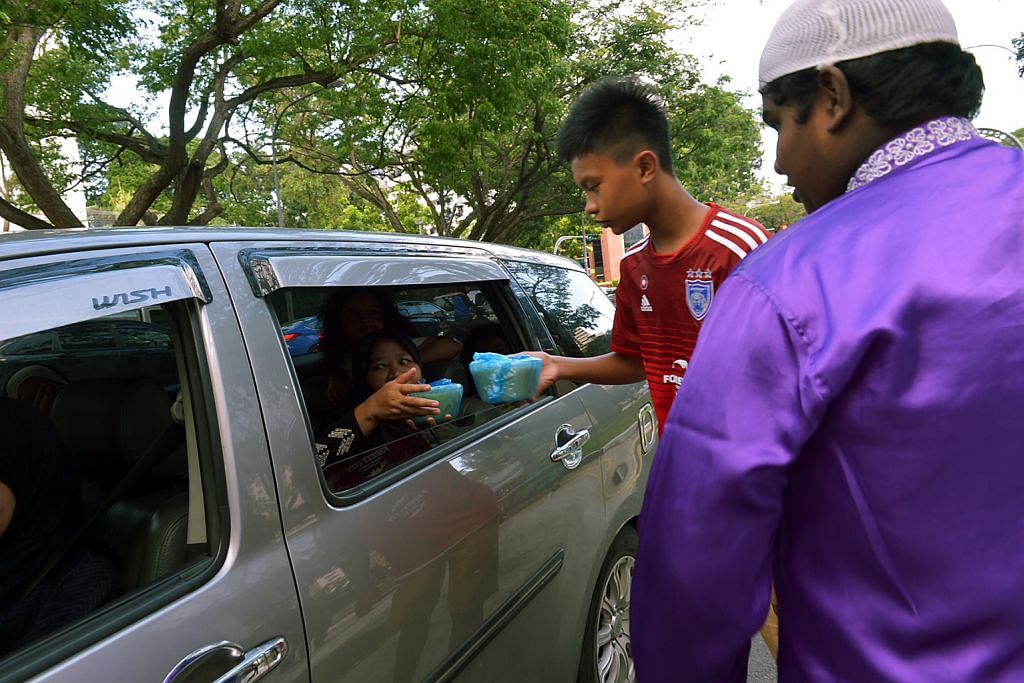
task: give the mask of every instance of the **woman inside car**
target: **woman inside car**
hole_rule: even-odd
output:
[[[417,455],[431,447],[424,432],[418,432],[412,422],[413,417],[432,416],[430,425],[440,413],[438,401],[410,394],[430,391],[430,386],[422,382],[422,361],[417,347],[409,337],[393,329],[384,328],[366,335],[360,342],[352,358],[352,370],[355,381],[354,394],[358,403],[316,435],[317,455],[331,488],[336,491],[352,487]],[[451,415],[442,418],[450,421]]]
[[[415,331],[411,323],[401,315],[386,292],[376,288],[338,288],[329,295],[321,312],[323,339],[321,344],[324,362],[328,377],[328,397],[332,406],[345,409],[352,406],[356,384],[353,363],[353,355],[360,341],[371,333],[388,328],[414,339],[420,365],[449,360],[457,357],[462,346],[457,340],[448,337],[434,336],[415,339]]]

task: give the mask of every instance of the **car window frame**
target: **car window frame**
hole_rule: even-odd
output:
[[[83,618],[44,636],[31,644],[7,655],[0,670],[0,683],[25,680],[67,662],[90,647],[126,629],[200,588],[216,576],[227,560],[231,533],[226,476],[212,390],[212,372],[203,345],[201,299],[183,297],[163,304],[169,312],[174,327],[171,332],[176,354],[180,354],[179,379],[190,382],[193,408],[191,415],[194,425],[200,467],[209,554],[194,558],[178,570],[125,595],[120,595]],[[90,320],[86,318],[67,321],[68,325]],[[124,310],[141,310],[144,305]]]
[[[454,452],[480,439],[484,435],[522,418],[545,405],[553,396],[547,395],[498,415],[457,435],[358,485],[339,491],[332,490],[316,458],[316,446],[313,426],[308,407],[300,389],[298,398],[309,441],[309,464],[314,467],[327,504],[336,509],[350,507],[379,492],[450,456]],[[508,316],[502,320],[513,327],[505,333],[514,333],[522,342],[523,350],[539,351],[541,346],[535,335],[534,327],[529,321],[531,313],[522,309],[520,297],[513,291],[513,280],[469,280],[464,283],[450,283],[453,287],[471,283],[482,292],[495,310],[495,315],[500,317],[499,308]],[[297,387],[301,387],[294,357],[289,356],[284,338],[277,334],[285,355],[289,357],[288,369]],[[276,310],[267,297],[261,297],[268,303],[267,310],[276,329],[280,332],[281,326]],[[380,286],[387,289],[414,288],[421,285],[406,283],[390,283]],[[313,289],[323,287],[317,285],[284,287],[280,289]]]

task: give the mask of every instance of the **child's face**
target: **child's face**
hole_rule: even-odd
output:
[[[376,391],[382,387],[385,383],[393,380],[399,375],[413,367],[417,370],[410,383],[419,383],[422,371],[408,351],[400,344],[392,339],[382,338],[376,342],[370,354],[367,369],[367,383],[371,390]]]
[[[610,229],[619,236],[645,219],[642,209],[646,195],[643,171],[636,158],[620,163],[611,154],[593,152],[574,159],[571,166],[575,182],[584,191],[586,200],[585,211],[599,223]]]

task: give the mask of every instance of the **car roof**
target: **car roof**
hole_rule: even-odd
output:
[[[441,237],[368,231],[354,231],[256,227],[180,227],[165,227],[65,228],[0,234],[0,260],[19,257],[64,253],[102,248],[117,248],[166,244],[230,242],[290,242],[303,241],[336,242],[350,248],[364,247],[368,250],[389,246],[402,247],[403,251],[450,254],[457,253],[488,255],[508,260],[541,263],[582,271],[582,267],[572,260],[544,252],[501,244]]]

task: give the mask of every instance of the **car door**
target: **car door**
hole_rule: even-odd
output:
[[[603,490],[609,505],[609,531],[612,535],[627,521],[638,514],[646,479],[657,444],[657,424],[646,381],[628,385],[604,385],[566,382],[563,391],[572,391],[584,405],[596,429],[594,433],[594,448],[600,449],[603,462]],[[534,260],[504,260],[505,264],[521,289],[521,294],[546,322],[550,337],[544,344],[544,350],[558,355],[595,356],[609,352],[615,307],[587,274],[580,269]]]
[[[267,424],[289,551],[292,557],[305,621],[314,680],[335,681],[427,680],[564,681],[573,679],[579,659],[580,631],[591,590],[584,578],[601,554],[605,523],[599,462],[586,442],[592,424],[576,396],[552,397],[513,408],[353,490],[331,491],[319,471],[308,414],[301,399],[299,368],[291,367],[271,299],[282,293],[298,301],[315,288],[421,287],[469,284],[489,291],[507,326],[524,345],[539,347],[509,286],[507,273],[479,249],[398,244],[350,245],[292,242],[259,244],[225,243],[212,247],[235,299]]]
[[[86,509],[102,512],[82,537],[110,539],[109,557],[118,571],[119,595],[77,621],[14,652],[0,663],[0,679],[50,681],[208,681],[233,672],[246,680],[307,681],[308,662],[294,582],[285,546],[263,425],[237,321],[218,269],[206,244],[188,244],[89,249],[89,241],[54,237],[37,248],[51,255],[14,257],[8,250],[0,264],[2,338],[9,339],[119,313],[155,309],[173,319],[178,363],[173,380],[160,373],[144,377],[118,375],[69,381],[57,394],[50,417],[81,469],[90,470],[90,458],[111,460],[96,472],[105,473],[126,454],[141,458],[109,478],[91,482],[106,486],[111,505],[95,503]],[[111,401],[108,389],[142,381],[149,390],[145,400],[123,400],[101,420],[89,416]],[[156,472],[157,465],[180,465],[188,471]],[[149,425],[166,424],[159,439],[149,432]],[[160,518],[174,510],[179,516],[168,526]],[[150,541],[174,546],[170,555]],[[173,451],[159,444],[172,435]],[[162,456],[150,464],[147,452]],[[31,250],[32,242],[24,241],[21,250]],[[173,412],[176,394],[181,411]]]

